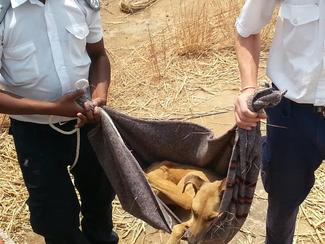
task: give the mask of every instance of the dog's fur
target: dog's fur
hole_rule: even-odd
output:
[[[212,222],[219,214],[219,208],[225,186],[225,180],[207,170],[190,166],[183,165],[168,161],[164,161],[155,163],[146,170],[146,176],[151,186],[160,198],[167,204],[171,204],[176,205],[186,210],[191,211],[191,216],[189,220],[173,227],[172,232],[167,244],[178,244],[186,231],[189,231],[190,235],[188,239],[189,243],[192,244],[199,243],[204,237]]]

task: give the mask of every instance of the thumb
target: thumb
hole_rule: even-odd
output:
[[[68,94],[67,93],[67,98],[70,100],[74,100],[84,95],[84,90],[79,89],[75,91]]]

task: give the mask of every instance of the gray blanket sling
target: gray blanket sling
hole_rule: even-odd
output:
[[[218,243],[228,243],[242,226],[248,214],[253,198],[261,161],[261,136],[259,126],[250,131],[234,128],[219,137],[215,137],[212,131],[204,127],[192,123],[176,121],[149,121],[134,118],[104,107],[101,114],[101,124],[88,134],[89,139],[106,174],[115,190],[123,208],[132,215],[144,221],[155,228],[170,232],[174,224],[181,223],[178,218],[160,199],[155,196],[144,175],[144,169],[154,162],[168,160],[179,163],[207,168],[227,178],[227,187],[222,200],[220,210],[223,214],[218,218],[207,232],[205,240],[214,240]],[[266,89],[256,93],[249,102],[249,108],[256,112],[266,107],[276,105],[284,93],[270,89]]]

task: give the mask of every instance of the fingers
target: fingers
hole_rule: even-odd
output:
[[[90,101],[88,101],[84,103],[85,113],[84,115],[86,116],[88,121],[90,122],[94,122],[94,117],[93,113],[94,107],[93,103]]]
[[[243,129],[250,130],[255,127],[257,126],[257,122],[246,122],[245,120],[241,119],[237,113],[235,113],[235,117],[237,126]]]
[[[78,120],[76,127],[80,128],[81,127],[88,123],[94,123],[100,121],[101,116],[100,113],[100,108],[96,106],[94,108],[94,103],[90,102],[86,102],[84,105],[85,108],[83,113],[79,113],[77,114]]]
[[[66,95],[69,100],[73,100],[73,101],[80,97],[84,95],[84,90],[76,90],[76,91],[66,94]]]
[[[96,98],[92,101],[94,106],[96,106],[100,107],[106,105],[106,100],[101,98]]]
[[[76,127],[79,128],[83,127],[87,122],[87,117],[81,113],[78,113],[77,115],[78,119]]]
[[[94,109],[94,115],[93,113],[94,119],[96,122],[100,121],[101,116],[100,113],[100,108],[96,106]]]
[[[235,117],[237,126],[243,129],[250,130],[255,127],[256,127],[258,122],[262,119],[266,117],[265,113],[260,113],[258,114],[253,112],[248,109],[247,104],[247,99],[248,95],[244,94],[241,94],[237,99],[235,103]]]

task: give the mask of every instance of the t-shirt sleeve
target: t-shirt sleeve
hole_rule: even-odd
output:
[[[91,9],[88,5],[85,0],[80,1],[79,2],[81,5],[82,9],[85,14],[87,24],[89,29],[89,33],[86,39],[87,43],[95,43],[99,41],[103,38],[103,31],[101,23],[101,20],[100,11],[98,11]]]
[[[271,21],[273,12],[275,8],[277,3],[280,0],[246,0],[244,5],[238,18],[235,25],[236,29],[240,36],[245,37],[249,37],[250,35],[257,34]]]

